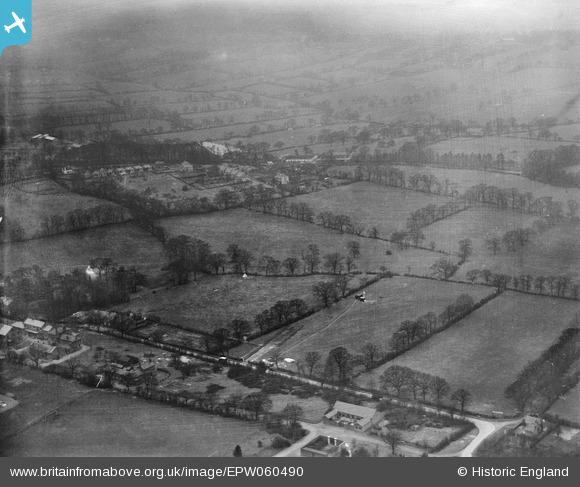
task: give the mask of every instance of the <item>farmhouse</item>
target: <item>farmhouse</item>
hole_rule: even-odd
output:
[[[301,457],[339,457],[344,443],[342,440],[336,438],[325,436],[317,436],[316,438],[306,445],[301,448]]]
[[[343,427],[362,431],[366,431],[373,425],[378,423],[381,418],[381,414],[375,409],[343,402],[337,400],[332,410],[325,415],[324,420],[327,424],[337,425]]]

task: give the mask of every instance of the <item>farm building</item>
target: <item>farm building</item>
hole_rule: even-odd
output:
[[[344,441],[336,438],[325,436],[319,436],[300,449],[301,457],[336,457],[340,456]]]
[[[147,164],[143,166],[143,170],[146,172],[151,172],[152,170],[152,166],[148,164]]]
[[[343,427],[362,431],[366,431],[381,420],[381,414],[375,409],[351,404],[339,401],[336,401],[332,410],[325,415],[324,420],[327,424],[337,425]]]
[[[349,162],[352,158],[352,154],[344,153],[333,153],[329,152],[325,154],[330,158],[336,162]]]
[[[320,156],[319,155],[315,155],[310,157],[306,156],[287,156],[284,158],[285,162],[290,163],[315,163],[316,161]]]
[[[278,173],[274,178],[277,183],[283,185],[285,185],[289,183],[290,181],[290,177],[283,173]]]
[[[466,131],[469,136],[476,137],[482,137],[484,134],[483,128],[475,127],[471,128],[467,128],[467,130]]]
[[[193,171],[193,166],[190,162],[186,161],[183,161],[180,165],[180,171],[189,173]]]
[[[42,351],[42,357],[47,360],[51,360],[60,358],[59,357],[56,345],[49,344],[43,341],[34,340],[31,345],[33,345],[37,348]]]
[[[41,332],[45,324],[43,321],[36,320],[29,318],[27,318],[24,322],[24,326],[26,331],[30,333],[36,334]]]
[[[153,169],[156,171],[163,171],[166,167],[166,163],[162,161],[156,161],[153,165]]]
[[[25,330],[24,323],[20,321],[18,321],[10,324],[13,330],[14,335],[12,336],[15,336],[20,339],[21,338],[26,335],[25,334]]]
[[[14,329],[10,325],[9,325],[4,324],[0,325],[0,346],[7,345],[12,339],[13,341]]]

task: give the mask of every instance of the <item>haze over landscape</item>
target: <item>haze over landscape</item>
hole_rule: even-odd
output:
[[[0,188],[3,199],[0,210],[0,454],[7,456],[407,456],[577,456],[580,448],[579,380],[580,252],[580,4],[574,0],[454,1],[305,0],[123,1],[49,0],[33,4],[32,42],[4,49],[0,58]],[[340,446],[319,449],[326,436],[340,439]]]

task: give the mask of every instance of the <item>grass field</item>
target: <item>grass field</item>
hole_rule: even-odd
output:
[[[456,183],[460,194],[464,193],[468,188],[481,184],[495,186],[504,189],[517,188],[520,193],[532,193],[535,198],[546,196],[550,196],[558,201],[565,202],[571,199],[580,199],[580,189],[576,188],[565,188],[553,186],[539,182],[530,180],[521,176],[516,175],[482,171],[442,168],[430,166],[394,166],[404,171],[408,175],[417,173],[422,174],[432,174],[440,181],[447,179],[452,183]]]
[[[258,440],[262,440],[265,446],[269,445],[269,434],[252,423],[173,407],[117,393],[93,390],[90,394],[77,400],[62,408],[57,416],[46,420],[7,440],[3,446],[3,455],[20,457],[39,456],[64,457],[91,456],[123,457],[134,456],[201,457],[216,456],[230,457],[237,443],[241,446],[244,456],[256,456],[261,449],[257,447]]]
[[[352,354],[359,354],[363,345],[370,342],[379,345],[384,351],[388,351],[390,338],[404,320],[413,320],[426,313],[432,311],[438,314],[449,304],[453,303],[462,294],[467,293],[477,301],[490,294],[492,290],[486,287],[405,277],[395,277],[391,279],[384,279],[366,289],[367,301],[363,303],[350,298],[321,311],[281,331],[274,332],[259,339],[260,342],[272,341],[278,345],[276,353],[280,352],[282,356],[302,360],[308,351],[320,351],[325,359],[328,352],[334,348],[344,345]]]
[[[504,398],[504,390],[516,379],[517,375],[530,361],[535,359],[558,339],[562,330],[569,326],[570,320],[580,309],[579,302],[520,294],[512,292],[505,292],[445,331],[436,335],[389,363],[359,377],[356,382],[364,384],[373,379],[378,385],[380,376],[386,368],[392,365],[399,365],[447,379],[452,390],[462,387],[471,391],[474,399],[467,409],[489,414],[493,411],[502,411],[507,414],[515,413],[515,405]]]
[[[482,239],[474,240],[474,253],[460,269],[456,276],[460,278],[464,277],[466,272],[472,269],[487,269],[512,276],[527,274],[534,276],[566,276],[571,277],[577,282],[580,276],[580,225],[562,222],[555,227],[540,235],[533,235],[530,243],[524,247],[514,252],[508,252],[504,250],[494,256],[492,252],[486,248]]]
[[[366,229],[375,226],[379,229],[379,235],[384,238],[388,238],[392,231],[406,229],[406,221],[411,212],[431,204],[441,205],[450,201],[451,198],[395,188],[364,182],[360,182],[310,194],[289,198],[287,203],[298,202],[305,202],[318,213],[326,211],[350,216],[353,223],[363,225]]]
[[[88,209],[100,206],[112,207],[117,205],[108,201],[86,196],[79,195],[71,192],[65,188],[50,180],[42,179],[28,182],[20,182],[13,186],[1,186],[0,195],[5,211],[5,224],[9,229],[12,222],[21,226],[27,238],[38,236],[43,230],[43,219],[55,215],[65,216],[69,211],[77,209]],[[130,215],[126,211],[126,218]]]
[[[427,242],[434,241],[437,249],[452,252],[458,252],[458,242],[466,237],[472,240],[474,255],[494,258],[487,249],[485,242],[486,238],[497,235],[501,237],[506,231],[522,228],[530,227],[538,217],[533,215],[510,210],[501,210],[493,208],[487,208],[473,207],[427,226],[422,229]]]
[[[19,404],[15,407],[5,412],[0,413],[0,450],[6,449],[4,436],[15,433],[21,428],[58,407],[85,394],[89,390],[78,383],[65,380],[55,375],[43,373],[37,369],[10,364],[4,359],[0,371],[0,393],[5,394],[12,394]],[[0,451],[0,457],[7,452]]]
[[[580,424],[580,383],[558,399],[547,412],[553,416],[557,416],[562,419],[572,422],[576,424]]]
[[[525,134],[515,134],[512,136],[492,136],[461,138],[456,138],[438,142],[427,147],[437,153],[444,153],[451,152],[457,154],[469,154],[473,153],[490,154],[494,157],[499,153],[503,153],[507,159],[525,159],[530,151],[535,149],[546,150],[554,149],[560,145],[563,145],[563,142],[532,139],[522,136]]]
[[[226,326],[235,318],[243,318],[253,323],[254,317],[262,311],[271,307],[279,300],[303,299],[309,307],[318,306],[312,292],[312,286],[327,276],[311,276],[290,278],[262,277],[250,276],[247,280],[238,275],[227,275],[225,276],[209,276],[183,286],[178,286],[133,300],[116,308],[154,314],[161,317],[165,321],[187,327],[209,331]]]
[[[4,273],[8,273],[20,267],[38,265],[45,269],[53,269],[67,272],[76,268],[85,269],[91,257],[111,257],[120,265],[127,267],[135,265],[139,271],[150,277],[160,274],[161,267],[165,264],[166,258],[160,242],[143,230],[131,223],[126,223],[97,228],[35,240],[0,245],[0,263]]]
[[[343,255],[348,255],[347,242],[356,241],[360,243],[361,255],[356,261],[357,271],[377,271],[382,265],[393,272],[426,275],[430,273],[429,267],[442,255],[419,249],[401,251],[389,243],[378,240],[358,237],[333,231],[319,226],[281,217],[240,209],[235,209],[202,215],[163,219],[162,224],[172,236],[183,234],[202,239],[210,244],[214,251],[225,252],[229,244],[236,244],[252,252],[257,262],[261,256],[270,255],[280,260],[292,256],[301,260],[300,252],[310,244],[318,245],[321,257],[328,253],[337,252]],[[386,255],[387,250],[391,251],[392,255]]]

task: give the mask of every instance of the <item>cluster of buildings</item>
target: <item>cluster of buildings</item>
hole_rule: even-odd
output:
[[[331,411],[324,416],[323,422],[327,424],[361,432],[366,432],[373,426],[378,424],[381,420],[383,415],[375,409],[363,406],[356,405],[340,401],[336,401]],[[342,455],[351,456],[350,446],[345,441],[335,437],[321,435],[315,438],[301,449],[301,457],[337,457]]]
[[[0,323],[0,349],[11,349],[19,353],[24,353],[33,345],[42,352],[42,358],[46,360],[56,360],[82,349],[82,341],[79,334],[71,331],[62,325],[52,325],[40,320],[28,318],[24,321],[15,321],[4,319]]]
[[[84,179],[97,179],[111,177],[120,177],[128,175],[136,175],[150,173],[154,170],[154,166],[147,164],[145,165],[141,165],[121,167],[119,166],[98,168],[93,170],[83,170],[66,166],[61,169],[62,173],[66,175],[80,173]]]

